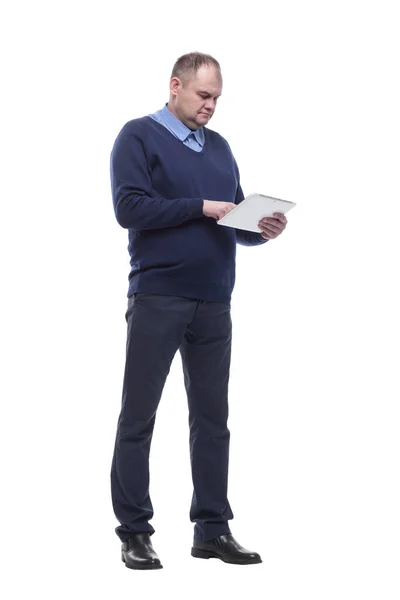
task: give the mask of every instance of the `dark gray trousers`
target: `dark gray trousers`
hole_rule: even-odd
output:
[[[126,358],[121,406],[111,470],[111,493],[114,513],[121,525],[114,530],[123,542],[133,534],[141,532],[155,533],[149,521],[153,516],[153,509],[149,493],[149,454],[157,409],[172,361],[179,348],[181,354],[189,414],[190,455],[193,485],[190,519],[195,524],[194,537],[205,541],[231,532],[227,522],[233,515],[227,497],[230,431],[227,426],[228,414],[228,387],[231,353],[232,326],[230,308],[227,304],[180,297],[138,292],[128,299]]]

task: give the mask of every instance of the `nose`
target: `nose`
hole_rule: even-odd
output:
[[[204,107],[207,112],[213,112],[215,108],[215,102],[216,101],[207,99],[205,104]]]

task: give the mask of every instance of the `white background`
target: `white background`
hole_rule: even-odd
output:
[[[242,597],[278,599],[399,599],[399,316],[399,160],[398,25],[394,2],[248,1],[242,4],[183,2],[80,2],[10,2],[2,9],[1,30],[3,67],[1,231],[2,290],[1,499],[2,585],[9,587],[6,598],[205,598]],[[151,454],[151,495],[155,511],[153,543],[165,569],[140,573],[123,567],[111,501],[109,475],[121,398],[126,336],[125,310],[129,268],[128,235],[114,220],[109,179],[109,156],[114,139],[125,122],[158,110],[169,98],[169,77],[176,58],[193,50],[213,54],[221,64],[224,80],[223,96],[209,126],[228,139],[239,165],[244,193],[259,192],[295,201],[283,236],[258,248],[237,247],[237,284],[232,297],[233,343],[230,388],[231,451],[229,497],[235,518],[229,524],[239,543],[262,554],[263,564],[242,567],[190,557],[193,526],[189,520],[191,492],[186,399],[179,353],[175,357],[158,412]]]

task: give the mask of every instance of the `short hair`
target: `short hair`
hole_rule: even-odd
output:
[[[221,73],[221,68],[219,62],[213,57],[211,55],[198,52],[193,52],[180,56],[175,63],[172,71],[171,78],[176,77],[181,78],[183,85],[191,79],[194,79],[200,67],[204,65],[213,66]]]

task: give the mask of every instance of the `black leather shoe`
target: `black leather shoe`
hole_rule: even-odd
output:
[[[138,533],[128,539],[128,541],[122,543],[121,552],[121,557],[126,567],[133,569],[158,569],[162,568],[160,561],[154,549],[153,548],[149,533]]]
[[[200,540],[194,540],[191,555],[198,558],[202,558],[206,559],[211,558],[218,558],[225,562],[235,564],[254,564],[262,562],[260,555],[257,553],[249,551],[242,547],[234,538],[232,534],[228,534],[220,536],[209,541],[204,542]]]

